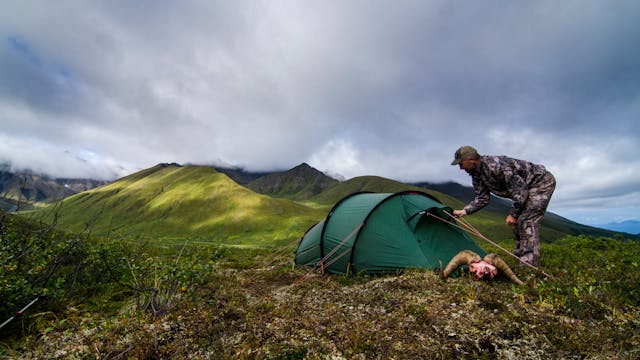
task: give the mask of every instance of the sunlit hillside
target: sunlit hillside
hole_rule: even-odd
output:
[[[140,239],[170,243],[172,239],[210,242],[239,245],[250,243],[254,245],[271,245],[297,238],[310,226],[323,217],[322,212],[312,208],[286,200],[273,198],[255,193],[231,180],[225,175],[205,166],[181,166],[174,164],[161,164],[123,178],[110,184],[70,197],[54,206],[29,214],[33,218],[41,218],[50,221],[56,218],[58,227],[73,231],[89,231],[95,235]]]

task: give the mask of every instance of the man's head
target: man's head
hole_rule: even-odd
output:
[[[467,160],[476,160],[480,158],[480,156],[476,149],[470,146],[463,146],[456,150],[454,155],[454,159],[450,165],[459,165],[462,161]]]
[[[451,165],[459,165],[460,169],[464,170],[468,173],[471,174],[478,165],[480,156],[476,149],[470,146],[462,146],[456,151],[454,155],[454,159]]]

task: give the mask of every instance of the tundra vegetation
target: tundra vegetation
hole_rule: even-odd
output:
[[[0,357],[13,359],[54,358],[60,359],[93,358],[312,359],[513,358],[639,358],[640,352],[640,242],[613,238],[578,236],[567,236],[555,242],[543,244],[541,267],[554,277],[546,279],[528,268],[519,268],[509,256],[501,254],[527,286],[516,286],[502,277],[490,282],[476,281],[466,274],[443,281],[435,271],[416,269],[381,275],[358,274],[349,276],[323,275],[301,267],[291,267],[296,238],[256,247],[206,244],[201,242],[141,242],[125,238],[93,236],[88,228],[75,234],[58,231],[52,226],[1,212],[0,217],[0,298],[0,322],[12,316],[37,295],[42,295],[25,313],[0,329]],[[500,250],[479,242],[490,253]],[[510,247],[513,243],[505,239],[500,245]]]
[[[100,187],[66,198],[63,202],[19,216],[0,213],[0,322],[11,318],[27,304],[33,304],[22,314],[0,328],[0,358],[21,359],[134,358],[273,359],[550,358],[637,358],[640,354],[640,301],[639,242],[616,238],[557,217],[543,225],[542,269],[554,277],[548,279],[529,269],[517,267],[512,257],[477,239],[487,252],[497,252],[527,285],[517,287],[502,276],[490,282],[474,281],[466,272],[443,281],[435,270],[414,269],[388,274],[323,275],[302,267],[292,267],[294,251],[305,230],[324,217],[338,199],[357,191],[393,192],[415,188],[387,179],[369,176],[329,185],[320,193],[311,197],[306,186],[285,191],[301,195],[293,199],[275,198],[268,193],[281,194],[277,186],[260,195],[208,167],[161,164]],[[507,250],[513,247],[509,229],[501,225],[505,216],[487,210],[468,219],[476,227]],[[462,205],[458,199],[439,193],[434,195],[453,209]]]

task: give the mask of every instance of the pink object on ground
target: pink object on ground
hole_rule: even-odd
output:
[[[493,277],[497,275],[497,270],[495,266],[489,263],[484,260],[480,260],[482,261],[471,263],[469,266],[470,272],[474,274],[477,279],[482,279],[486,276],[489,279],[493,279]]]

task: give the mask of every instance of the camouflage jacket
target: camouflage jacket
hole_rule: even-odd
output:
[[[530,187],[534,186],[543,179],[547,172],[544,166],[504,156],[481,156],[480,161],[477,167],[469,172],[471,176],[475,195],[475,199],[465,206],[464,210],[469,214],[476,212],[488,204],[490,199],[491,192],[495,195],[513,200],[513,205],[509,214],[517,218],[524,209],[524,205],[528,197],[528,192]]]

